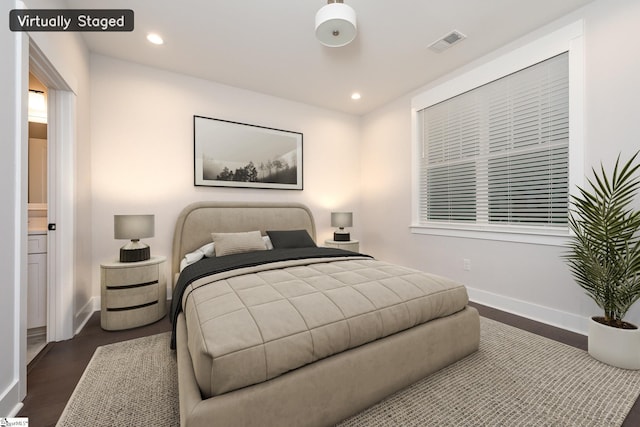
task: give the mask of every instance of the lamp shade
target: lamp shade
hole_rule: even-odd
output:
[[[320,9],[317,13],[315,18],[316,38],[324,45],[330,47],[339,47],[347,45],[356,37],[357,31],[356,14],[353,8],[341,2],[331,2]]]
[[[123,239],[138,240],[142,238],[154,237],[154,215],[114,215],[114,239]]]
[[[342,228],[347,227],[352,227],[352,221],[353,217],[352,212],[331,212],[331,226],[336,227]]]

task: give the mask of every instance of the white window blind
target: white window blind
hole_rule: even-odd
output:
[[[566,227],[568,210],[569,173],[569,99],[568,54],[564,53],[419,111],[418,116],[422,127],[419,194],[419,220],[422,225],[436,222],[474,224]]]

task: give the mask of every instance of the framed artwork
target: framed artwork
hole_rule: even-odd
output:
[[[257,188],[303,190],[303,133],[294,132],[199,116],[194,116],[194,186],[211,186]]]

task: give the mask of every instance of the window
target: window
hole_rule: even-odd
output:
[[[581,167],[574,167],[580,150],[570,153],[571,141],[578,139],[569,132],[580,128],[570,122],[570,106],[576,117],[582,115],[571,98],[570,72],[571,54],[568,44],[563,50],[556,47],[552,55],[538,55],[537,62],[516,68],[511,66],[509,71],[489,79],[485,70],[481,84],[453,82],[444,89],[437,87],[421,97],[414,98],[415,126],[414,223],[411,230],[422,233],[426,229],[446,229],[551,235],[566,235],[571,185]],[[508,55],[503,64],[511,61]]]
[[[433,221],[538,225],[566,227],[568,206],[568,55],[565,53],[460,95],[419,111],[419,120],[423,124],[422,141],[420,208],[420,222]]]

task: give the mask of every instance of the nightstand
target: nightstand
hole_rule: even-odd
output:
[[[138,262],[109,262],[101,263],[101,327],[106,330],[118,330],[132,328],[152,323],[164,317],[166,313],[166,280],[164,272],[166,258],[162,256],[153,256],[149,260]]]
[[[325,242],[325,246],[356,252],[359,252],[359,240],[341,241],[336,241],[328,238]]]

